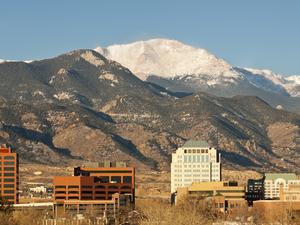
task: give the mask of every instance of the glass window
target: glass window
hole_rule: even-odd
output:
[[[13,156],[4,156],[4,160],[14,160],[16,158]]]
[[[4,188],[14,188],[14,184],[4,184]]]
[[[16,169],[13,167],[4,167],[4,171],[14,171]]]
[[[132,181],[132,177],[130,176],[124,176],[123,178],[123,182],[126,183],[131,183]]]
[[[4,190],[4,194],[14,194],[16,192],[13,190]]]
[[[193,155],[193,163],[196,163],[196,157],[197,156]]]
[[[16,180],[13,178],[4,178],[4,182],[14,182]]]
[[[121,183],[121,176],[112,176],[111,178],[111,182],[120,183]]]
[[[15,176],[15,173],[4,173],[4,177],[11,177]]]
[[[4,161],[4,165],[15,165],[15,162],[13,161]]]
[[[184,163],[187,163],[188,161],[188,156],[186,155],[184,155]]]
[[[192,156],[191,155],[187,156],[189,157],[188,160],[189,163],[193,162],[192,161]]]

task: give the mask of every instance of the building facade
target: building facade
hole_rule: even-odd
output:
[[[286,188],[280,187],[280,200],[285,201],[292,201],[292,202],[296,201],[300,202],[300,184],[288,184],[290,185]]]
[[[183,201],[187,200],[188,198],[192,200],[201,199],[210,199],[214,202],[214,207],[224,212],[226,211],[243,207],[247,205],[245,198],[245,186],[239,186],[237,182],[229,182],[221,181],[219,182],[204,182],[194,183],[188,187],[182,187],[177,189],[176,198],[176,202]]]
[[[171,193],[175,193],[178,187],[186,187],[190,186],[194,182],[198,182],[221,181],[221,157],[215,148],[210,147],[208,143],[204,141],[198,141],[188,140],[182,147],[177,149],[175,153],[172,154],[171,173]]]
[[[68,176],[54,177],[53,183],[54,189],[54,200],[57,202],[62,202],[66,200],[110,200],[113,194],[118,193],[122,195],[128,195],[133,203],[135,199],[135,169],[132,167],[91,167],[94,165],[89,165],[89,167],[76,167],[74,170],[74,176]]]
[[[279,199],[280,197],[280,189],[282,188],[283,192],[284,191],[288,190],[290,185],[296,185],[300,184],[300,179],[298,179],[295,173],[267,173],[266,175],[265,173],[264,190],[264,195],[265,199]]]
[[[262,200],[264,199],[264,183],[265,177],[264,177],[260,179],[249,179],[247,182],[246,198],[249,203],[249,205],[252,205],[253,203],[253,201]]]
[[[17,204],[18,202],[18,157],[17,153],[12,152],[11,148],[1,147],[0,148],[0,197],[4,199],[13,204]]]

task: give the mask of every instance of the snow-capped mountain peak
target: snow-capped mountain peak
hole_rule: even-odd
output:
[[[128,44],[118,45],[113,45],[106,48],[97,47],[95,50],[107,57],[120,63],[129,69],[143,80],[147,79],[148,76],[153,75],[165,78],[170,78],[178,76],[186,75],[207,76],[215,78],[220,76],[224,77],[241,78],[240,74],[232,68],[232,66],[222,59],[219,58],[210,53],[206,49],[197,48],[187,45],[175,40],[163,39],[152,39],[145,41],[140,41]]]

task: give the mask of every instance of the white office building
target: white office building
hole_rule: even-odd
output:
[[[267,173],[265,174],[264,187],[264,195],[265,199],[279,199],[280,197],[280,190],[281,186],[284,192],[288,191],[289,187],[289,185],[300,185],[300,179],[298,179],[295,173]]]
[[[221,181],[221,158],[220,154],[218,154],[216,149],[209,146],[209,144],[205,141],[199,141],[189,140],[181,147],[177,149],[175,153],[172,154],[171,173],[171,193],[175,193],[178,187],[186,187],[190,186],[194,182]]]

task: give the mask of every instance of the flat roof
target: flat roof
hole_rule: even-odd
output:
[[[181,147],[184,148],[208,148],[211,146],[204,140],[189,140]]]
[[[286,180],[286,181],[293,180],[297,180],[297,177],[295,173],[266,173],[265,176],[265,180],[273,180],[273,181],[279,178],[282,178]]]

